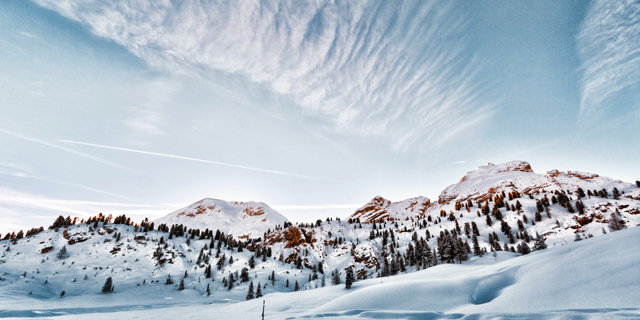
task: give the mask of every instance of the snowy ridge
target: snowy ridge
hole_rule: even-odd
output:
[[[499,165],[491,164],[479,167],[475,170],[467,173],[458,183],[448,187],[440,194],[438,203],[442,205],[470,200],[483,202],[498,193],[517,191],[523,194],[549,192],[564,190],[575,191],[579,186],[585,190],[600,189],[604,188],[609,189],[617,188],[621,190],[627,188],[634,188],[633,184],[600,176],[595,174],[574,171],[562,172],[553,169],[545,174],[538,174],[533,171],[530,164],[525,161],[511,161]]]
[[[186,207],[175,211],[164,217],[158,219],[154,221],[157,224],[167,224],[168,226],[181,224],[191,229],[212,230],[219,230],[224,233],[239,238],[251,238],[262,237],[264,233],[288,222],[287,218],[282,215],[264,203],[260,202],[229,202],[217,199],[206,198]]]
[[[398,220],[404,220],[407,218],[419,217],[424,215],[431,203],[430,199],[422,196],[411,198],[396,202],[392,202],[380,196],[376,196],[366,204],[357,210],[349,218],[354,220],[358,219],[363,223],[370,223],[374,221],[382,221],[391,219]]]

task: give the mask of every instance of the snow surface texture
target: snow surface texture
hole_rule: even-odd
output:
[[[204,316],[222,319],[259,319],[262,309],[262,299],[266,304],[265,319],[304,319],[308,318],[365,319],[640,319],[640,275],[637,271],[640,264],[640,228],[632,228],[602,236],[561,246],[519,257],[512,253],[502,252],[476,257],[461,265],[444,264],[409,274],[386,278],[358,281],[350,291],[340,285],[291,293],[270,293],[260,299],[236,303],[237,295],[228,296],[228,292],[216,292],[209,297],[191,288],[179,292],[166,289],[163,284],[119,289],[116,281],[116,293],[106,295],[84,288],[83,283],[76,286],[85,293],[79,296],[42,298],[22,294],[25,290],[46,291],[45,286],[40,284],[31,286],[22,278],[11,273],[0,285],[0,317],[56,317],[62,319],[165,318],[198,319]]]

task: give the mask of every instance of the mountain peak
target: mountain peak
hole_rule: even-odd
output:
[[[260,237],[269,229],[273,230],[278,225],[282,226],[288,219],[264,203],[251,201],[247,202],[229,201],[211,198],[205,198],[181,209],[175,211],[155,221],[157,224],[164,223],[168,225],[175,224],[181,224],[193,229],[205,229],[216,230],[216,229],[239,238],[249,238]]]
[[[393,219],[400,220],[424,214],[431,203],[430,199],[422,196],[411,198],[396,202],[392,202],[380,196],[376,196],[362,207],[357,210],[349,217],[352,219],[359,219],[363,223],[370,223],[376,221]]]

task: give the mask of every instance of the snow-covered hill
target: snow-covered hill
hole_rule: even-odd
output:
[[[191,229],[210,230],[219,230],[224,233],[239,238],[251,238],[262,237],[264,233],[270,230],[275,230],[277,226],[282,227],[288,219],[264,203],[260,202],[229,202],[217,199],[206,198],[186,207],[175,211],[166,216],[154,221],[157,225],[165,223],[168,226],[181,224]]]
[[[47,317],[61,319],[164,319],[168,318],[197,319],[214,314],[217,319],[259,319],[262,313],[264,300],[265,319],[302,319],[315,318],[348,319],[563,319],[599,320],[604,319],[640,319],[640,301],[638,297],[640,285],[640,274],[636,271],[640,262],[640,228],[631,228],[599,237],[552,248],[521,257],[506,251],[474,258],[462,264],[443,264],[416,272],[380,279],[361,280],[355,283],[351,290],[345,290],[344,285],[332,285],[328,280],[326,286],[298,292],[275,292],[269,281],[265,297],[243,302],[247,286],[243,283],[242,290],[215,290],[209,297],[201,291],[201,287],[220,281],[196,280],[197,276],[190,274],[187,278],[189,283],[184,291],[176,291],[175,285],[164,285],[164,278],[158,277],[159,283],[153,282],[145,275],[146,283],[139,286],[125,286],[120,279],[115,281],[115,292],[111,294],[96,293],[105,275],[117,276],[124,273],[132,282],[143,283],[142,276],[117,266],[103,270],[88,268],[89,280],[82,280],[81,273],[76,282],[62,275],[63,266],[48,273],[49,279],[65,278],[64,288],[69,291],[76,290],[82,294],[62,297],[55,291],[46,299],[23,293],[28,290],[53,291],[54,283],[43,285],[40,280],[44,272],[36,273],[28,272],[26,277],[12,274],[4,275],[0,287],[0,317]],[[264,271],[258,266],[255,272],[260,276]],[[285,288],[280,277],[275,283]],[[286,274],[287,269],[283,268],[278,274]]]

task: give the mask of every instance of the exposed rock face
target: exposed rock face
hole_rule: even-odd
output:
[[[181,224],[192,229],[202,229],[219,230],[234,237],[246,239],[248,238],[261,237],[268,230],[274,230],[278,225],[282,226],[288,220],[279,213],[265,204],[260,202],[229,202],[222,200],[207,198],[186,207],[173,212],[164,217],[154,221],[156,225],[163,223],[168,225],[177,224]]]
[[[371,223],[375,221],[390,220],[402,220],[413,217],[418,217],[425,214],[431,203],[429,198],[423,197],[419,197],[411,198],[397,202],[392,202],[380,196],[376,196],[370,201],[349,217],[353,220],[359,219],[361,223]]]

